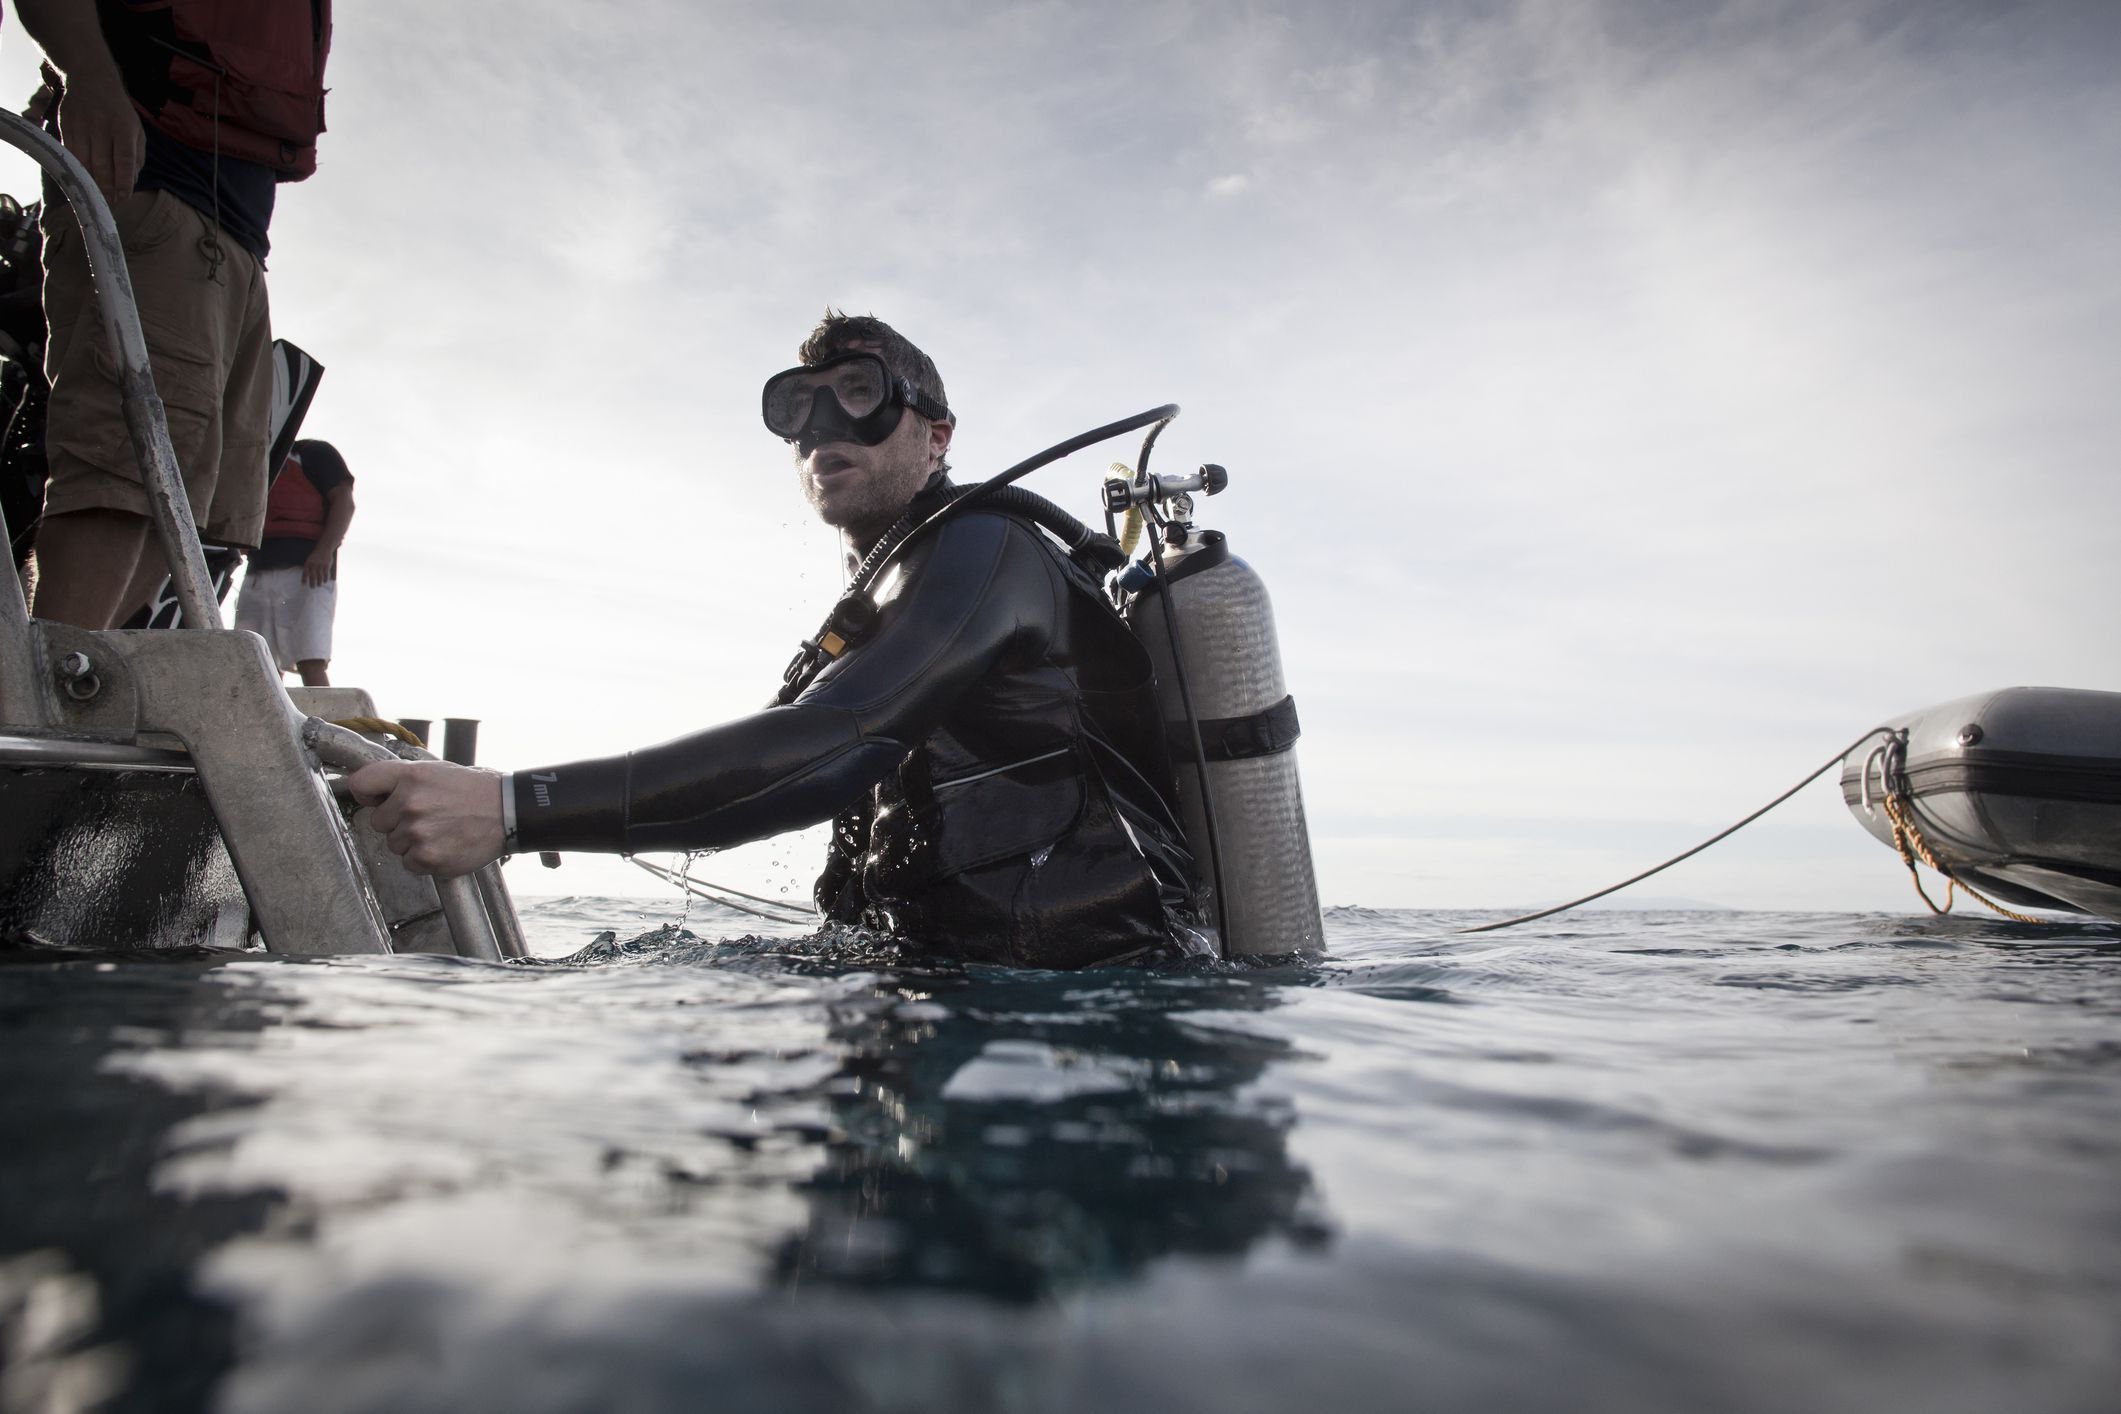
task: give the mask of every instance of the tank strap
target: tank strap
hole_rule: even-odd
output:
[[[1199,720],[1200,740],[1207,762],[1223,762],[1256,758],[1281,753],[1293,747],[1301,733],[1293,696],[1285,696],[1282,700],[1258,712],[1236,717]],[[1187,722],[1166,723],[1166,740],[1173,754],[1191,758],[1194,743]]]

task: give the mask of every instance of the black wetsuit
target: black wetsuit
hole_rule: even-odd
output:
[[[914,542],[879,582],[876,624],[789,704],[624,756],[514,774],[520,847],[625,852],[723,847],[834,818],[833,843],[816,895],[828,917],[889,927],[925,949],[967,959],[1072,968],[1166,947],[1190,912],[1185,854],[1147,656],[1089,578],[1039,529],[1010,515],[969,508]],[[940,504],[939,482],[916,499],[915,510]]]

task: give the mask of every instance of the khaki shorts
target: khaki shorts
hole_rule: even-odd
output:
[[[136,193],[114,207],[156,386],[201,539],[249,548],[257,545],[264,521],[272,380],[270,320],[263,271],[257,260],[188,204],[164,191]],[[53,202],[41,218],[45,241],[46,373],[52,382],[45,444],[50,471],[45,516],[92,509],[116,509],[147,517],[149,508],[122,408],[115,364],[90,287],[78,227],[64,202]]]
[[[284,672],[296,671],[299,664],[307,661],[330,662],[337,583],[334,579],[313,587],[302,584],[303,566],[295,566],[247,573],[237,604],[234,628],[258,633],[266,642],[278,667]]]

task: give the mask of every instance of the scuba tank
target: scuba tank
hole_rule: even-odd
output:
[[[1117,580],[1126,619],[1155,664],[1158,689],[1205,921],[1220,922],[1225,957],[1324,951],[1324,933],[1294,748],[1299,729],[1294,700],[1286,691],[1269,595],[1257,572],[1231,552],[1225,535],[1192,526],[1192,491],[1215,495],[1228,484],[1225,469],[1210,464],[1191,477],[1137,476],[1107,483],[1108,514],[1141,509],[1153,520],[1150,557],[1133,563]]]
[[[1114,604],[1147,652],[1154,670],[1203,923],[1218,927],[1224,957],[1324,952],[1324,933],[1293,747],[1299,731],[1294,703],[1285,688],[1270,603],[1260,576],[1230,552],[1224,535],[1192,526],[1193,491],[1214,495],[1227,486],[1227,471],[1211,464],[1192,476],[1152,476],[1147,469],[1155,441],[1180,409],[1168,404],[1073,437],[953,496],[949,503],[920,520],[908,514],[871,549],[825,622],[789,663],[775,703],[787,706],[831,662],[866,633],[878,612],[869,592],[909,543],[954,515],[980,504],[1026,516],[1054,535],[1081,567],[1104,576]],[[1148,426],[1135,473],[1105,486],[1106,534],[1100,535],[1053,504],[1012,484],[1030,472],[1094,443]],[[1128,562],[1142,520],[1151,523],[1148,556]],[[1123,541],[1116,528],[1121,515],[1130,523]]]

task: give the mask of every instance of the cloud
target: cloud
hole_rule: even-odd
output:
[[[1186,406],[1158,456],[1227,464],[1233,488],[1204,509],[1269,580],[1307,730],[1305,779],[1320,840],[1437,838],[1450,818],[1485,821],[1447,887],[1393,887],[1389,852],[1348,853],[1336,897],[1390,903],[1516,901],[1527,881],[1496,861],[1602,812],[1648,830],[1724,824],[1884,713],[2016,681],[2121,688],[2121,566],[2105,545],[2121,511],[2110,371],[2121,359],[2121,280],[2104,246],[2121,215],[2121,143],[2108,86],[2121,12],[2111,5],[1779,0],[1358,4],[1293,14],[1266,3],[929,3],[810,19],[774,7],[374,2],[339,18],[331,119],[316,180],[282,192],[272,276],[276,320],[331,368],[311,427],[345,448],[364,486],[341,598],[344,667],[398,710],[486,714],[492,759],[533,763],[625,747],[753,708],[839,583],[835,548],[809,521],[754,398],[827,302],[888,317],[938,357],[964,418],[953,461],[975,476],[1084,428],[1169,399]],[[1783,867],[1791,905],[1898,901],[1890,858],[1853,828],[1810,870]],[[1080,512],[1114,445],[1034,480]],[[26,85],[30,54],[10,26],[0,79]],[[1878,853],[1878,893],[1848,883]]]

